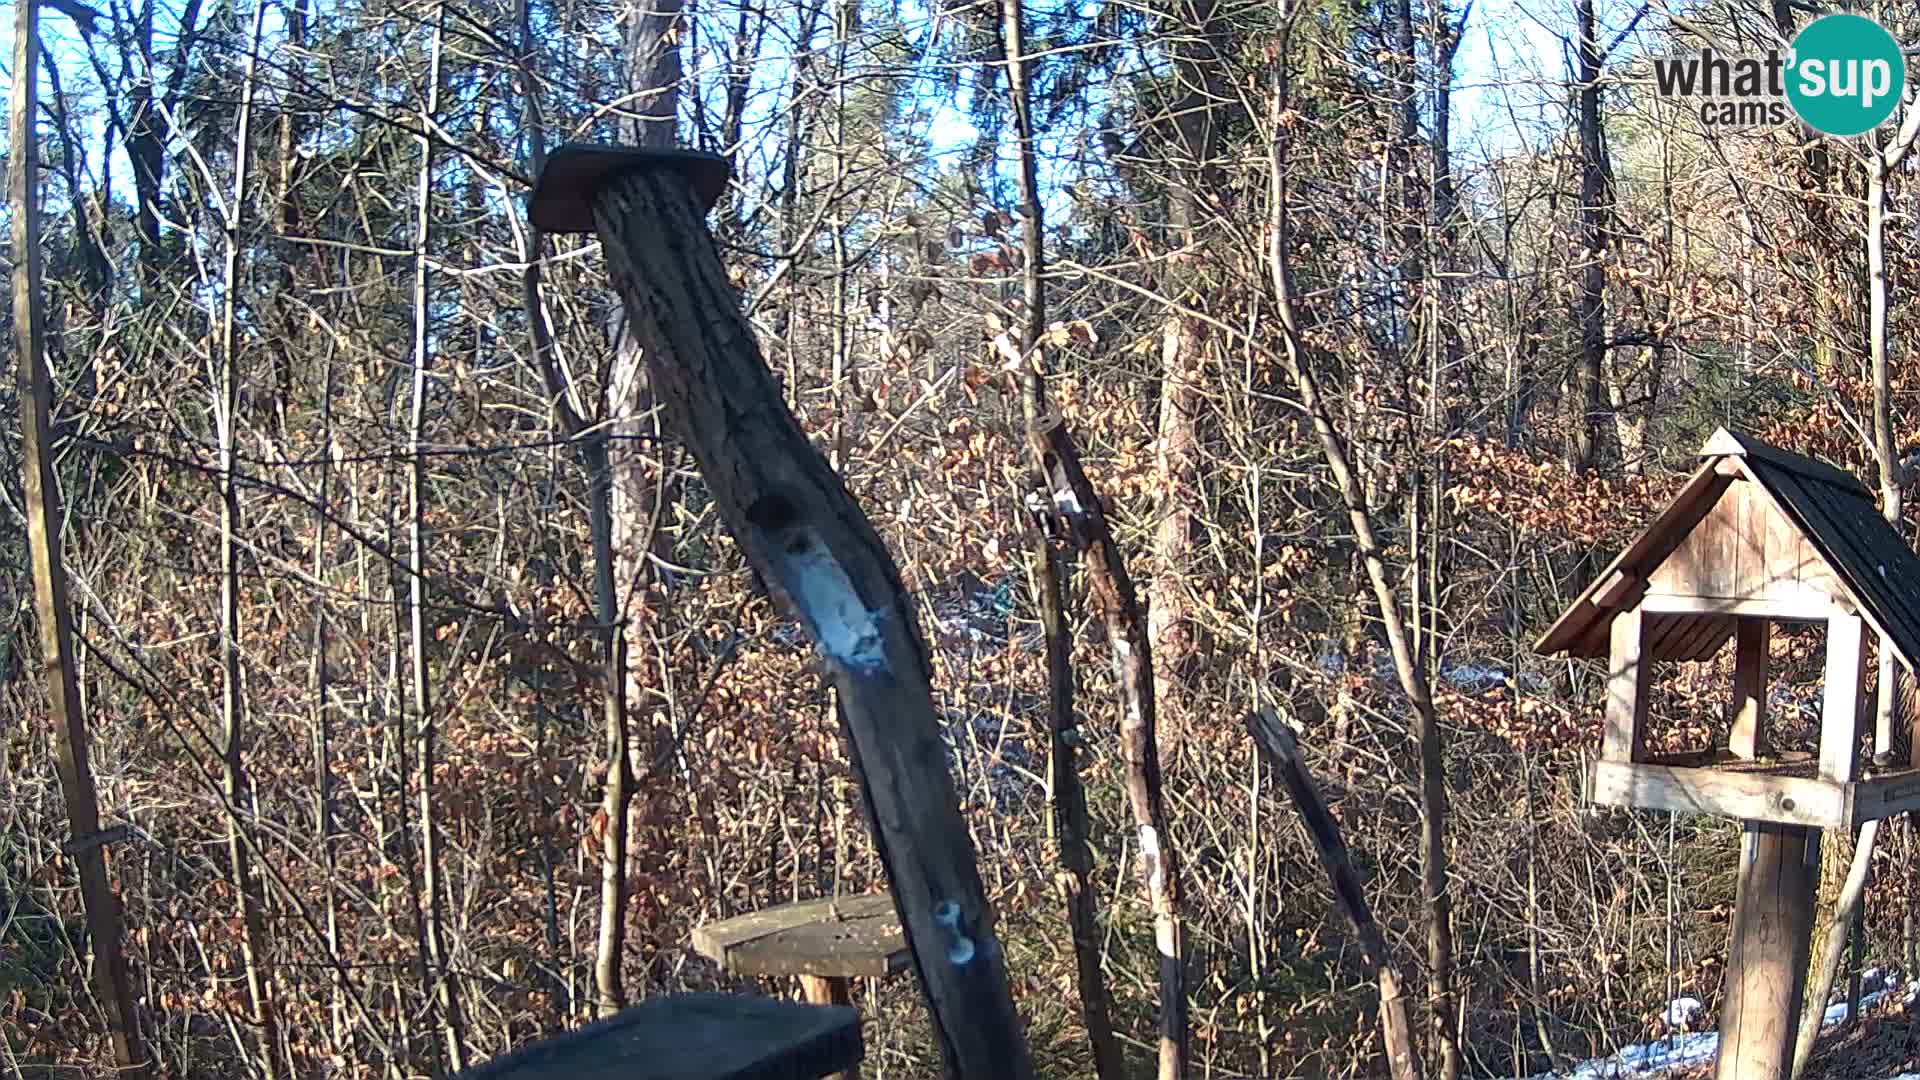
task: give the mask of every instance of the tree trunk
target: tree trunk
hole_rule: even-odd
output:
[[[80,703],[70,602],[60,541],[62,509],[50,448],[53,386],[45,361],[45,322],[39,208],[40,151],[36,131],[39,54],[38,4],[16,2],[11,73],[9,205],[12,211],[12,296],[23,470],[23,499],[43,669],[48,673],[49,716],[56,745],[56,763],[66,808],[88,931],[94,989],[107,1024],[113,1061],[121,1077],[139,1080],[151,1074],[123,953],[120,904],[108,874],[95,785],[88,757],[89,730]]]
[[[637,341],[623,308],[614,314],[614,365],[605,386],[603,423],[589,427],[580,408],[572,436],[588,440],[581,450],[589,475],[589,525],[594,556],[596,618],[602,625],[602,656],[607,683],[604,722],[608,758],[602,798],[601,903],[594,970],[597,1010],[604,1016],[627,1004],[623,976],[626,913],[629,897],[626,856],[630,846],[629,808],[635,793],[629,713],[645,700],[645,664],[635,667],[630,658],[647,655],[648,641],[638,622],[652,616],[637,606],[643,584],[653,577],[651,565],[660,534],[654,526],[665,499],[662,448],[655,438],[655,401]],[[632,145],[663,149],[675,146],[682,66],[679,39],[683,0],[635,0],[629,5],[626,62],[632,112],[619,126]],[[543,166],[544,145],[533,164]],[[533,82],[528,78],[526,92],[531,103]]]
[[[239,599],[240,581],[239,548],[242,523],[235,469],[239,395],[236,346],[237,292],[239,288],[240,235],[249,182],[251,121],[257,55],[266,5],[256,4],[251,48],[246,59],[235,135],[233,188],[225,209],[225,248],[219,328],[220,382],[215,408],[220,466],[221,522],[221,643],[224,793],[228,805],[226,838],[232,883],[242,912],[241,952],[252,1022],[260,1026],[259,1064],[267,1080],[279,1076],[280,1043],[278,1009],[265,966],[266,936],[261,887],[249,864],[249,851],[241,830],[252,815],[251,791],[245,765],[245,703],[242,696]]]
[[[1606,183],[1599,81],[1603,64],[1597,34],[1594,0],[1575,0],[1578,41],[1578,110],[1581,202],[1579,210],[1580,274],[1575,297],[1574,321],[1578,332],[1577,388],[1573,401],[1582,414],[1574,425],[1566,463],[1574,474],[1584,474],[1600,467],[1603,437],[1611,426],[1604,374],[1605,336],[1605,260],[1609,194]],[[1576,591],[1595,569],[1583,558]]]
[[[1445,832],[1447,801],[1442,742],[1427,668],[1412,648],[1406,622],[1385,563],[1385,550],[1373,530],[1372,517],[1344,440],[1335,427],[1307,356],[1294,309],[1289,256],[1291,229],[1287,203],[1289,136],[1285,121],[1288,98],[1289,63],[1283,45],[1276,72],[1269,122],[1272,130],[1268,259],[1282,343],[1281,360],[1297,388],[1343,502],[1386,634],[1398,680],[1414,711],[1410,726],[1418,749],[1422,824],[1420,841],[1422,894],[1427,911],[1427,960],[1429,1028],[1439,1062],[1440,1080],[1457,1080],[1461,1052],[1454,1032],[1453,957]]]
[[[1159,1075],[1163,1078],[1184,1076],[1187,1062],[1188,1015],[1178,853],[1167,825],[1157,747],[1152,645],[1135,590],[1105,516],[1103,503],[1085,474],[1070,433],[1061,418],[1049,417],[1028,433],[1047,480],[1048,502],[1084,556],[1089,590],[1104,622],[1120,695],[1122,750],[1126,767],[1125,785],[1136,828],[1141,882],[1154,918],[1160,1000]]]
[[[611,275],[676,436],[685,440],[713,493],[718,514],[783,608],[797,615],[834,676],[880,855],[948,1069],[964,1078],[1028,1078],[1033,1070],[1008,989],[1005,961],[946,764],[929,683],[931,664],[898,572],[871,524],[785,407],[684,179],[656,168],[611,179],[594,198],[595,217]]]
[[[1201,381],[1208,338],[1203,324],[1177,309],[1168,310],[1163,328],[1155,464],[1158,500],[1153,545],[1153,575],[1147,611],[1148,633],[1157,657],[1154,685],[1157,712],[1164,727],[1160,752],[1170,757],[1176,752],[1185,717],[1185,677],[1195,647],[1186,594],[1193,547],[1194,510],[1199,500],[1200,455],[1198,421],[1203,404]],[[1208,211],[1205,198],[1218,145],[1219,61],[1212,42],[1219,30],[1214,0],[1176,0],[1169,27],[1178,92],[1172,106],[1174,188],[1169,193],[1170,243],[1189,250],[1198,242]],[[1162,289],[1169,299],[1189,308],[1202,302],[1204,288],[1194,271],[1200,262],[1190,251],[1178,258]],[[1161,1080],[1184,1071],[1184,1061],[1163,1062]]]
[[[1101,1080],[1120,1080],[1124,1075],[1124,1060],[1112,1029],[1108,992],[1101,966],[1101,951],[1087,803],[1077,764],[1079,733],[1075,714],[1071,632],[1064,611],[1064,566],[1045,529],[1031,527],[1029,561],[1046,648],[1049,691],[1049,787],[1053,827],[1065,874],[1059,878],[1073,945],[1083,1016],[1094,1061],[1094,1074]],[[1023,279],[1024,320],[1020,329],[1019,353],[1026,360],[1018,374],[1025,422],[1031,430],[1047,415],[1042,338],[1048,313],[1045,284],[1044,207],[1039,194],[1025,45],[1023,0],[1001,0],[1009,93],[1019,138],[1018,169],[1023,217],[1024,274]],[[1034,490],[1044,496],[1048,490],[1041,460],[1035,459]]]
[[[1337,823],[1327,808],[1300,754],[1295,736],[1270,709],[1248,715],[1246,724],[1259,750],[1272,760],[1305,824],[1327,874],[1338,906],[1355,928],[1364,963],[1373,971],[1379,986],[1381,1031],[1393,1080],[1418,1080],[1419,1072],[1411,1045],[1411,1028],[1398,970],[1392,962],[1383,934],[1372,916]]]
[[[415,731],[419,741],[419,806],[423,883],[427,908],[425,935],[442,1030],[451,1069],[456,1073],[466,1068],[465,1029],[458,985],[453,975],[445,933],[445,905],[435,804],[436,727],[426,653],[424,507],[427,465],[423,433],[430,361],[430,260],[433,160],[431,132],[438,106],[445,10],[444,5],[436,6],[430,49],[427,95],[418,117],[423,134],[417,139],[420,156],[415,204],[413,366],[408,440],[408,610]]]

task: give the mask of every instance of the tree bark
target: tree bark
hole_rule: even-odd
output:
[[[1573,318],[1578,332],[1577,389],[1572,401],[1581,412],[1574,425],[1567,458],[1568,470],[1581,475],[1600,467],[1603,437],[1611,426],[1604,374],[1605,340],[1605,260],[1609,196],[1606,181],[1599,80],[1603,63],[1596,28],[1595,0],[1575,0],[1578,41],[1578,124],[1581,204],[1579,208],[1580,268]],[[1594,569],[1583,559],[1577,590]]]
[[[1194,510],[1200,499],[1200,414],[1203,408],[1202,371],[1208,338],[1204,324],[1177,310],[1168,310],[1162,334],[1155,468],[1158,499],[1153,545],[1153,575],[1147,612],[1148,632],[1157,660],[1154,689],[1166,755],[1175,753],[1184,717],[1185,675],[1195,648],[1186,590],[1193,548]],[[1217,85],[1221,68],[1213,46],[1220,20],[1214,0],[1175,0],[1168,28],[1178,92],[1171,103],[1174,186],[1168,195],[1170,239],[1174,246],[1190,250],[1199,240],[1208,210],[1206,199],[1220,136],[1217,112],[1223,97]],[[1198,262],[1190,252],[1179,257],[1162,290],[1188,308],[1204,301],[1194,270]],[[1164,1061],[1160,1080],[1169,1080],[1184,1069],[1183,1061]]]
[[[601,809],[601,900],[594,969],[597,1012],[608,1016],[628,1003],[623,976],[626,914],[630,898],[626,863],[631,831],[629,812],[638,781],[632,769],[633,737],[628,721],[647,691],[644,662],[636,668],[630,658],[647,655],[649,643],[632,617],[644,583],[651,578],[662,487],[653,470],[665,468],[653,439],[655,403],[643,356],[624,309],[614,314],[614,356],[602,403],[602,424],[586,423],[587,410],[558,370],[544,316],[535,325],[550,394],[563,389],[574,409],[560,414],[571,438],[578,440],[589,483],[589,527],[593,552],[596,619],[601,625],[606,696],[603,716],[607,759]],[[630,114],[619,124],[628,143],[667,150],[676,144],[682,63],[678,36],[683,0],[631,0],[627,13],[626,64]],[[544,164],[544,141],[533,151],[536,170]],[[529,305],[537,304],[538,281],[529,285]],[[531,108],[533,83],[529,77],[525,91]]]
[[[231,878],[242,914],[241,953],[252,1021],[260,1026],[259,1064],[267,1080],[279,1076],[280,1026],[271,981],[265,970],[266,935],[261,886],[250,865],[248,848],[242,832],[253,805],[245,763],[245,703],[242,696],[239,594],[240,587],[239,532],[243,527],[235,469],[238,396],[236,329],[241,230],[249,180],[251,124],[256,62],[266,5],[256,4],[251,48],[245,62],[235,136],[233,188],[224,213],[225,244],[219,336],[220,377],[215,409],[220,466],[221,524],[221,643],[223,743],[222,754],[224,791],[229,807],[226,838]]]
[[[1275,765],[1313,840],[1339,906],[1354,927],[1361,946],[1363,961],[1376,977],[1380,991],[1380,1026],[1393,1080],[1418,1080],[1419,1072],[1411,1041],[1411,1028],[1399,973],[1393,964],[1382,933],[1372,915],[1341,834],[1301,756],[1295,736],[1271,709],[1248,715],[1247,726],[1257,746]]]
[[[426,942],[432,969],[430,976],[438,1004],[442,1034],[452,1072],[466,1068],[465,1027],[458,985],[452,973],[445,931],[444,887],[434,800],[437,725],[432,707],[427,655],[425,605],[425,494],[427,465],[423,432],[430,361],[430,260],[433,151],[430,133],[438,107],[445,11],[444,4],[436,6],[430,49],[427,96],[420,109],[419,164],[415,202],[413,366],[408,441],[408,610],[415,731],[419,741],[419,810],[422,845],[423,886],[426,896]]]

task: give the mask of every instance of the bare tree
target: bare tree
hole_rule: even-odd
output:
[[[48,675],[49,710],[58,772],[90,936],[94,991],[107,1018],[114,1064],[126,1077],[145,1078],[150,1069],[123,951],[120,901],[108,876],[96,789],[88,755],[89,729],[80,694],[70,599],[61,545],[62,504],[52,458],[53,383],[45,361],[45,316],[39,207],[40,149],[36,130],[40,49],[37,2],[26,0],[15,4],[10,122],[9,204],[12,212],[12,299],[23,468],[22,500],[33,579],[42,664]]]

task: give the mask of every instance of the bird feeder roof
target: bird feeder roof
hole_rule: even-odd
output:
[[[1815,618],[1813,600],[1855,610],[1891,645],[1894,655],[1912,672],[1920,655],[1920,559],[1881,515],[1872,492],[1854,476],[1831,465],[1775,447],[1722,427],[1702,446],[1702,462],[1667,507],[1624,549],[1535,643],[1537,653],[1583,657],[1606,657],[1613,615],[1637,606],[1650,590],[1706,599],[1700,612],[1651,614],[1648,640],[1655,660],[1689,660],[1710,658],[1732,634],[1738,614],[1769,613],[1778,618]]]

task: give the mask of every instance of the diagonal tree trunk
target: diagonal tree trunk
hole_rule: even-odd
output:
[[[1373,528],[1373,516],[1343,436],[1336,427],[1307,354],[1294,305],[1289,253],[1292,236],[1289,206],[1289,58],[1283,42],[1275,71],[1269,122],[1271,126],[1268,259],[1281,342],[1280,359],[1299,394],[1341,498],[1383,624],[1398,681],[1413,710],[1411,725],[1419,756],[1421,883],[1427,918],[1428,1027],[1440,1080],[1458,1080],[1462,1060],[1455,1030],[1451,912],[1445,830],[1448,803],[1442,743],[1426,660],[1413,648],[1407,620],[1386,563],[1386,550]]]
[[[1125,786],[1137,833],[1140,877],[1154,920],[1160,1002],[1158,1075],[1164,1080],[1186,1075],[1189,1007],[1185,986],[1185,947],[1182,920],[1182,881],[1177,850],[1168,827],[1157,744],[1152,644],[1137,595],[1106,518],[1103,503],[1084,472],[1078,450],[1063,420],[1051,415],[1027,433],[1045,478],[1048,501],[1085,558],[1088,587],[1104,622],[1120,698],[1122,751],[1125,761]]]

